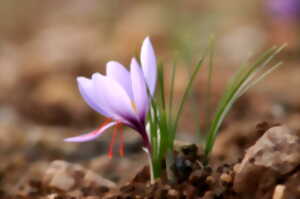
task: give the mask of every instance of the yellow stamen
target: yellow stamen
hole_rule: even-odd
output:
[[[131,105],[134,111],[137,112],[137,108],[136,104],[132,101],[131,100]]]

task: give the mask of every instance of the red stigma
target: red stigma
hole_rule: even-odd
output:
[[[124,157],[124,143],[123,134],[122,125],[121,123],[117,123],[117,124],[114,129],[113,132],[112,138],[110,143],[109,148],[108,157],[111,158],[113,157],[113,147],[115,143],[115,137],[117,136],[118,130],[120,134],[120,146],[119,150],[120,156]]]
[[[99,128],[95,130],[94,133],[95,134],[97,134],[98,131],[112,121],[112,119],[108,118],[98,127]]]
[[[123,130],[121,125],[120,129],[119,133],[120,131],[120,144],[119,153],[121,157],[123,157],[125,153],[124,148],[124,143]]]

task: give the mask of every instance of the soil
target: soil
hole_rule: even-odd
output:
[[[39,178],[34,180],[30,177],[19,186],[14,197],[13,196],[1,190],[1,198],[20,198],[24,199],[39,198],[72,199],[70,198],[105,199],[128,199],[132,198],[167,199],[179,199],[184,198],[191,199],[195,198],[208,199],[220,199],[259,198],[266,199],[270,198],[277,199],[293,198],[300,194],[298,189],[300,172],[300,156],[298,152],[300,149],[300,132],[278,125],[273,125],[263,122],[256,126],[256,131],[257,138],[247,151],[242,159],[236,162],[229,164],[220,163],[215,161],[209,164],[204,164],[202,148],[194,144],[177,146],[174,152],[174,162],[171,166],[170,171],[175,178],[171,181],[166,178],[166,173],[159,179],[150,184],[150,177],[149,168],[146,166],[142,169],[129,181],[118,185],[79,165],[70,163],[63,161],[56,161],[52,162]],[[7,177],[4,172],[3,177]]]

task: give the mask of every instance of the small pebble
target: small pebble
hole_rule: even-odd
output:
[[[206,183],[211,186],[213,186],[215,184],[215,180],[214,177],[210,176],[209,175],[206,179]]]
[[[206,191],[203,197],[201,198],[204,199],[214,199],[215,198],[213,192],[211,191]]]
[[[232,182],[232,176],[226,173],[223,173],[220,177],[221,181],[222,181],[229,184],[230,183]]]
[[[66,191],[76,190],[76,188],[81,187],[101,187],[106,186],[104,187],[112,188],[116,186],[113,182],[98,175],[92,171],[86,169],[78,164],[73,164],[63,161],[53,161],[49,166],[47,170],[45,171],[43,179],[43,185],[59,189],[59,190]]]
[[[58,172],[52,179],[49,184],[50,187],[52,187],[56,188],[60,190],[67,191],[71,190],[71,188],[75,185],[75,181],[71,176],[67,175],[66,174],[62,172]]]
[[[233,168],[233,170],[235,173],[240,171],[240,164],[235,164]]]
[[[186,185],[183,191],[183,195],[187,198],[193,198],[195,196],[196,192],[196,188],[194,186],[187,184],[189,185]]]
[[[84,199],[99,199],[99,197],[97,196],[86,196],[88,197],[84,197]]]
[[[47,194],[46,199],[55,199],[59,196],[58,195],[57,193],[53,193],[48,195]]]
[[[272,199],[283,199],[284,192],[286,188],[284,185],[277,185],[275,188]]]
[[[197,181],[201,180],[201,178],[205,177],[203,175],[203,171],[199,170],[194,170],[196,171],[193,171],[189,177],[189,181],[192,183],[196,183]]]
[[[168,192],[168,197],[174,199],[180,198],[180,194],[177,190],[173,189],[170,189]]]

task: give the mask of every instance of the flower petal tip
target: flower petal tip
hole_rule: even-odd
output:
[[[150,36],[146,36],[144,40],[144,42],[150,42],[151,44],[151,41]]]
[[[131,66],[135,65],[139,66],[139,64],[136,58],[134,56],[131,60],[130,66],[133,67]]]
[[[100,135],[96,133],[88,133],[90,134],[79,135],[81,136],[72,137],[64,139],[64,142],[85,142],[90,141],[95,139]]]
[[[85,82],[86,81],[90,80],[91,79],[84,77],[80,76],[76,78],[77,83],[80,84]]]
[[[78,136],[67,138],[63,140],[66,142],[85,142],[90,141],[95,139],[99,136],[109,128],[117,124],[116,122],[111,122],[107,124],[104,124],[106,125],[100,127],[100,128],[89,133]]]
[[[149,37],[146,37],[142,45],[141,50],[141,63],[145,78],[149,89],[152,96],[154,95],[156,85],[157,67],[156,58],[153,46],[152,45]]]
[[[97,77],[102,77],[104,75],[102,75],[98,72],[92,74],[92,79],[99,78]]]

